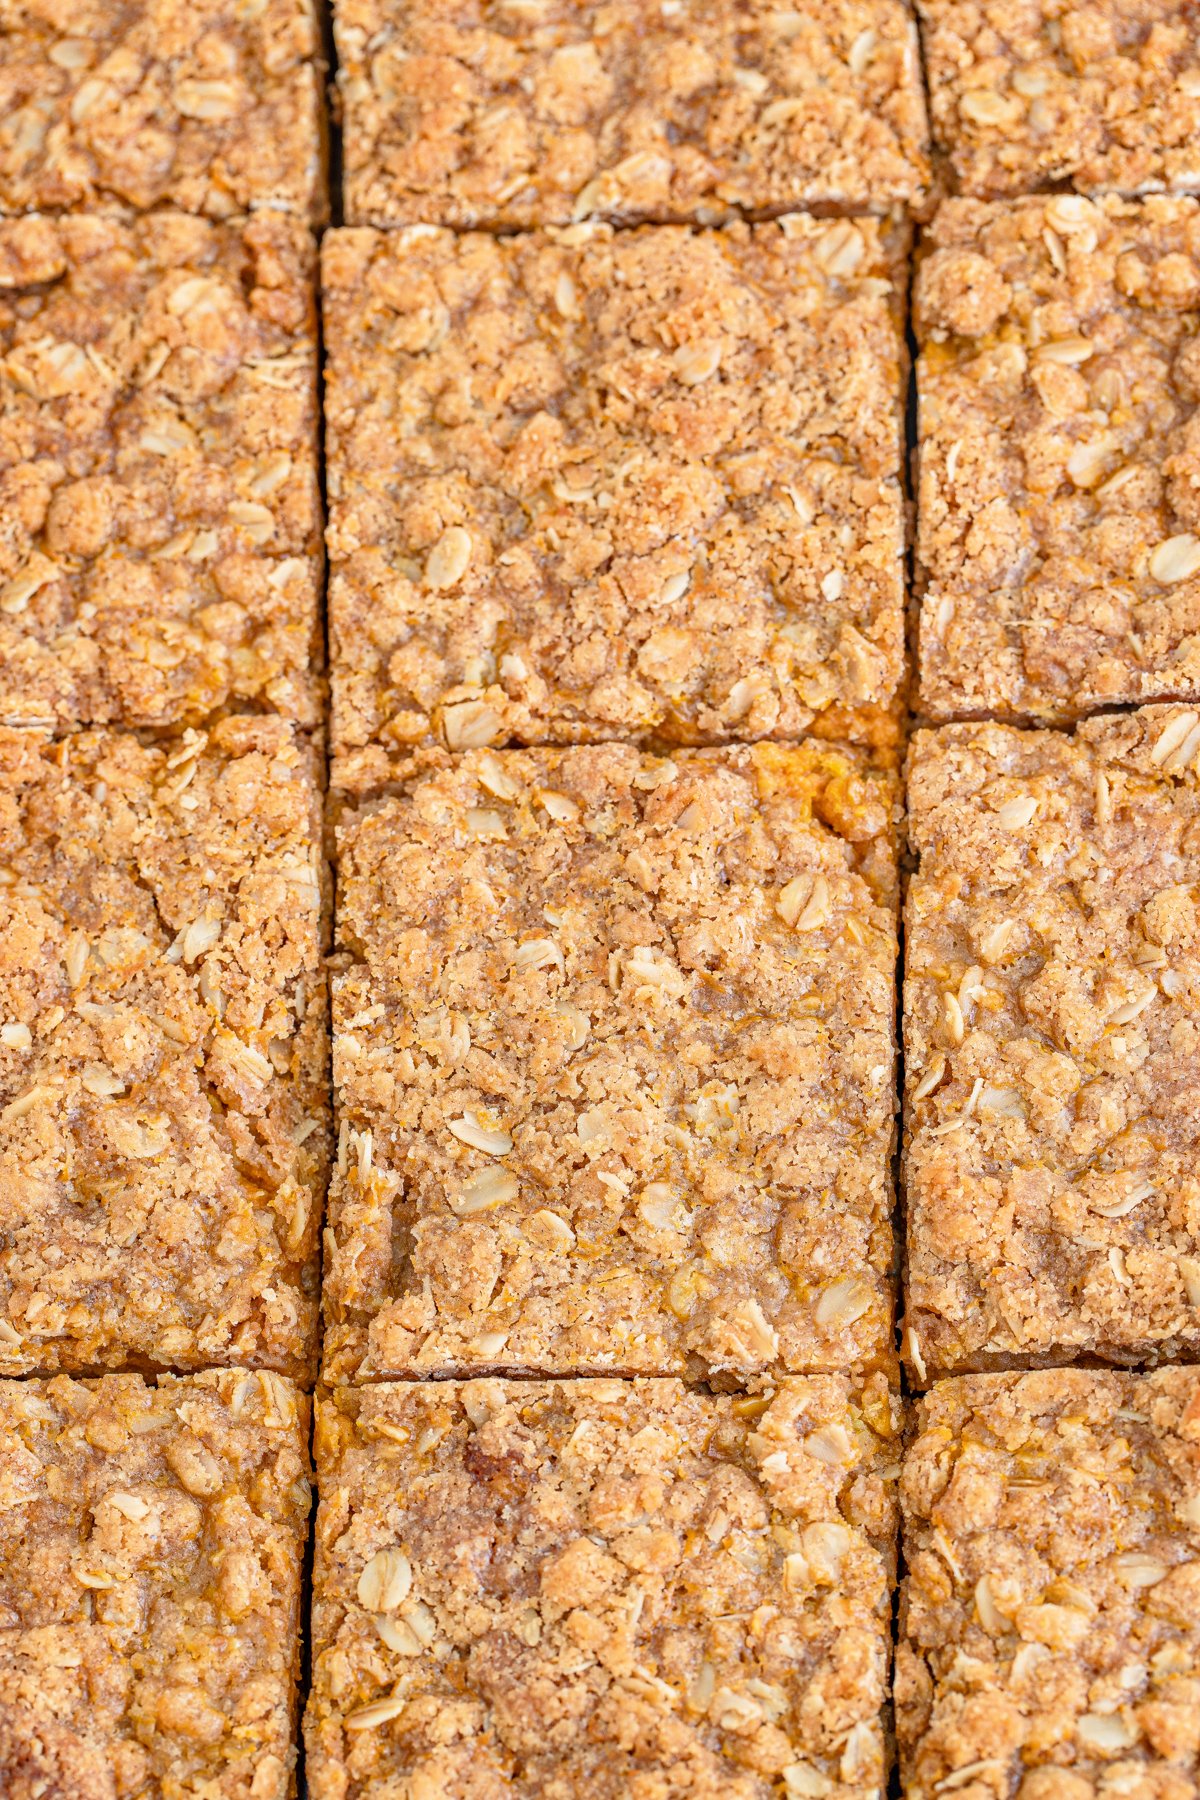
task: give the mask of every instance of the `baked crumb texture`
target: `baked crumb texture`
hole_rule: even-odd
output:
[[[876,220],[818,220],[793,215],[776,223],[697,233],[678,226],[621,232],[593,224],[506,239],[421,228],[383,234],[364,229],[333,232],[324,239],[335,781],[360,791],[393,778],[418,744],[434,739],[458,750],[496,743],[634,738],[687,742],[798,737],[813,727],[828,736],[891,737],[904,666],[901,448],[903,233]]]
[[[301,1560],[309,1510],[307,1401],[286,1379],[229,1369],[149,1384],[129,1374],[95,1380],[0,1381],[0,1790],[11,1800],[120,1800],[126,1796],[200,1796],[218,1800],[289,1800],[293,1783]]]
[[[169,212],[138,219],[39,216],[0,222],[0,720],[18,724],[194,724],[225,705],[275,709],[295,722],[314,723],[321,553],[317,461],[315,250],[306,227],[266,211],[238,224],[216,224]]]
[[[604,1800],[807,1800],[816,1794],[866,1800],[881,1793],[886,1767],[881,1715],[887,1675],[900,1405],[877,1375],[862,1385],[830,1375],[784,1380],[767,1394],[741,1399],[697,1393],[672,1380],[506,1383],[495,1380],[336,1390],[317,1403],[318,1512],[311,1696],[306,1710],[307,1774],[312,1800],[434,1799],[451,1793]]]
[[[1200,1348],[1200,1041],[1195,1015],[1200,984],[1200,712],[1179,707],[1153,707],[1084,722],[1073,737],[980,723],[918,733],[910,756],[909,832],[919,863],[909,891],[906,921],[906,1147],[909,1355],[915,1375],[1095,1354],[1118,1362],[1196,1356]]]
[[[314,0],[79,0],[3,0],[0,4],[0,213],[167,207],[221,219],[264,206],[319,220],[326,214],[320,37]]]
[[[1200,49],[1194,0],[1102,0],[1079,6],[1071,0],[916,0],[922,24],[934,141],[947,163],[950,182],[964,193],[991,198],[1067,184],[1086,192],[1113,190],[1130,195],[1157,190],[1188,192],[1200,189]]]
[[[1081,1370],[974,1376],[941,1383],[921,1400],[901,1483],[907,1575],[903,1585],[896,1677],[896,1719],[904,1793],[912,1800],[953,1793],[969,1800],[1082,1800],[1133,1795],[1178,1800],[1194,1795],[1200,1719],[1200,1369],[1174,1368],[1143,1375]]]
[[[534,227],[561,224],[596,213],[621,220],[713,220],[733,213],[825,204],[865,209],[921,201],[929,183],[926,118],[915,25],[903,0],[812,0],[801,9],[781,8],[770,0],[679,0],[659,6],[637,0],[337,0],[334,17],[343,104],[347,220],[352,224]]]
[[[1099,200],[1059,195],[1004,204],[951,201],[935,217],[916,283],[919,403],[918,554],[923,576],[919,710],[933,718],[981,714],[1059,723],[1109,704],[1200,696],[1200,202],[1191,199]]]
[[[735,1382],[763,1371],[891,1367],[893,1067],[897,781],[862,752],[812,743],[645,756],[624,745],[444,758],[399,793],[344,816],[340,829],[339,924],[342,972],[335,976],[335,1086],[340,1129],[324,1280],[327,1379],[485,1372],[680,1374]]]
[[[311,1377],[317,1312],[317,1235],[327,1159],[326,1032],[321,945],[320,801],[311,746],[282,720],[228,717],[206,734],[187,731],[169,747],[111,731],[84,730],[55,743],[46,731],[0,729],[0,1372],[250,1363]]]

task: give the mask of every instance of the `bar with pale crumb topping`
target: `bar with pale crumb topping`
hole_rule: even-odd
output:
[[[1069,184],[1084,192],[1200,191],[1200,48],[1193,0],[1095,0],[1080,6],[1072,0],[916,0],[921,23],[934,143],[958,192],[990,198]]]
[[[618,232],[597,224],[508,238],[417,228],[384,234],[362,228],[329,233],[323,247],[330,513],[334,782],[364,792],[401,774],[414,746],[434,740],[457,750],[502,743],[623,739],[707,742],[820,735],[871,741],[893,737],[904,674],[904,511],[901,482],[903,231],[881,221],[792,217],[764,225],[695,232],[677,226]]]
[[[676,1380],[434,1383],[335,1390],[318,1401],[316,1453],[320,1494],[314,1579],[313,1682],[304,1720],[311,1800],[428,1800],[458,1792],[549,1800],[642,1795],[675,1800],[880,1800],[888,1760],[882,1718],[887,1679],[899,1448],[899,1402],[878,1374],[861,1385],[840,1374],[786,1379],[762,1394],[738,1397],[692,1391]]]
[[[5,0],[0,9],[0,213],[169,207],[221,219],[260,208],[281,209],[317,222],[326,215],[322,62],[317,0],[109,0]]]
[[[311,1496],[308,1478],[308,1400],[279,1375],[234,1369],[147,1381],[136,1374],[0,1382],[0,1789],[9,1800],[118,1800],[125,1796],[205,1796],[207,1800],[290,1800],[295,1792],[297,1686],[300,1669],[301,1570]]]
[[[907,898],[904,1008],[907,1082],[904,1167],[908,1217],[907,1350],[910,1368],[922,1385],[930,1374],[1088,1357],[1149,1363],[1200,1354],[1200,910],[1200,710],[1162,706],[1085,721],[1072,736],[979,723],[919,732],[909,752],[909,837],[918,862]]]
[[[738,1380],[760,1371],[892,1367],[893,984],[896,954],[896,776],[865,753],[814,742],[650,757],[624,745],[434,758],[402,791],[345,814],[340,825],[334,1063],[339,1149],[332,1186],[324,1289],[326,1378],[332,1380],[494,1372],[680,1374]]]
[[[196,725],[224,706],[274,710],[296,722],[315,723],[319,710],[321,515],[317,471],[315,248],[306,228],[276,213],[263,212],[241,223],[216,224],[170,212],[133,220],[102,216],[0,220],[0,721],[12,724]]]
[[[320,797],[315,746],[283,720],[248,716],[151,744],[114,730],[83,730],[57,741],[46,731],[0,728],[0,1374],[247,1363],[311,1378],[315,1353],[320,1206],[329,1156]]]
[[[918,560],[922,586],[918,710],[933,719],[985,715],[1060,724],[1107,705],[1200,696],[1200,201],[1160,198],[1132,202],[1061,194],[1009,203],[954,201],[940,209],[929,232],[915,283],[919,405]]]
[[[519,228],[563,224],[594,214],[620,220],[712,222],[735,213],[818,206],[881,210],[922,201],[929,182],[926,118],[915,23],[904,0],[810,0],[801,8],[783,8],[770,0],[495,0],[335,0],[334,22],[343,108],[347,223]]]
[[[1184,1800],[1193,1793],[1200,1746],[1200,1369],[1173,1367],[1143,1375],[1080,1369],[965,1376],[939,1383],[919,1400],[901,1478],[906,1575],[902,1584],[895,1690],[902,1793],[910,1800],[953,1794],[963,1800],[1108,1800],[1124,1795]]]

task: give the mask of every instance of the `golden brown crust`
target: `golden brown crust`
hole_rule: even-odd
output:
[[[497,1794],[540,1800],[626,1800],[635,1793],[661,1800],[867,1800],[882,1793],[885,1756],[880,1714],[886,1680],[900,1407],[879,1376],[859,1388],[839,1375],[787,1380],[760,1398],[697,1395],[675,1381],[504,1383],[496,1380],[339,1390],[319,1402],[313,1689],[306,1713],[307,1773],[313,1800],[382,1800],[385,1795]]]
[[[933,718],[986,714],[1049,721],[1067,721],[1108,704],[1200,696],[1200,285],[1200,202],[1182,199],[1118,200],[1061,195],[1010,203],[951,202],[938,211],[916,282],[915,324],[919,342],[919,556],[925,583],[921,620],[919,710]]]
[[[1200,61],[1194,0],[1095,0],[1079,6],[1072,0],[919,0],[934,136],[960,192],[988,197],[1017,194],[1066,182],[1083,191],[1117,190],[1129,194],[1158,190],[1189,192],[1200,189]]]
[[[305,723],[315,720],[321,554],[317,460],[315,251],[302,225],[270,212],[239,224],[216,225],[170,212],[139,220],[33,217],[0,223],[0,721],[25,723],[195,724],[224,705],[252,703]]]
[[[165,206],[222,219],[258,207],[280,208],[317,221],[325,214],[320,43],[315,0],[191,0],[185,7],[172,0],[0,0],[0,213],[92,210],[111,204],[141,210]]]
[[[315,1348],[318,1227],[327,1156],[326,1029],[321,933],[320,799],[311,745],[280,720],[229,717],[211,730],[151,746],[116,732],[86,731],[56,743],[43,732],[0,730],[0,1371],[104,1367],[247,1362],[310,1376]]]
[[[910,1800],[952,1793],[966,1800],[1094,1800],[1095,1796],[1137,1795],[1144,1800],[1192,1800],[1200,1748],[1200,1370],[1177,1368],[1140,1376],[1079,1370],[969,1377],[940,1384],[922,1398],[901,1484],[908,1574],[903,1585],[896,1679],[897,1724],[904,1791]]]
[[[816,744],[642,757],[630,746],[467,755],[416,778],[408,792],[347,815],[340,830],[339,931],[346,964],[335,980],[335,1080],[340,1130],[324,1288],[328,1379],[498,1370],[743,1376],[759,1369],[863,1368],[891,1364],[894,912],[896,782],[863,753]]]
[[[910,1361],[917,1374],[1095,1354],[1120,1362],[1196,1355],[1200,1348],[1200,1036],[1195,1019],[1200,980],[1200,711],[1154,707],[1082,723],[1073,737],[979,723],[917,734],[909,757],[909,832],[919,865],[910,885],[906,917],[905,1033],[907,1093],[905,1113]]]
[[[632,0],[365,0],[338,0],[335,21],[343,102],[348,223],[522,227],[562,224],[593,213],[615,218],[714,220],[739,208],[755,211],[824,204],[878,209],[922,199],[929,180],[926,123],[915,26],[902,0],[809,0],[803,9],[782,9],[769,0],[680,0],[658,7]]]
[[[308,1401],[280,1376],[229,1370],[149,1383],[134,1375],[0,1383],[0,1789],[8,1800],[123,1800],[130,1796],[211,1796],[211,1800],[286,1800],[294,1791],[296,1686],[299,1670],[301,1560],[308,1516]]]
[[[898,233],[874,220],[818,221],[796,216],[768,225],[703,232],[667,227],[617,233],[598,225],[504,239],[417,227],[387,235],[364,229],[330,233],[322,251],[327,339],[335,781],[360,791],[387,781],[430,736],[461,750],[490,743],[655,738],[678,742],[797,737],[828,715],[839,733],[871,732],[895,701],[903,680],[903,506],[899,479],[902,353]]]

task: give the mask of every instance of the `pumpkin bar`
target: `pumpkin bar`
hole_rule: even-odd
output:
[[[222,1800],[287,1800],[295,1793],[295,1717],[300,1655],[301,1568],[309,1510],[307,1399],[278,1375],[228,1370],[148,1381],[133,1374],[0,1383],[0,1790],[14,1799],[117,1800],[117,1796],[198,1794]]]
[[[4,0],[0,38],[0,213],[170,207],[219,219],[269,206],[319,221],[325,211],[320,28],[316,0],[197,0],[185,7],[168,0]]]
[[[1194,1012],[1200,988],[1200,711],[1179,707],[1153,707],[1087,721],[1072,736],[969,723],[917,734],[910,756],[909,833],[918,862],[907,905],[905,998],[909,1361],[916,1375],[1093,1355],[1121,1363],[1195,1356],[1200,1350],[1200,1041]]]
[[[325,1266],[325,1366],[328,1380],[496,1372],[670,1374],[735,1381],[761,1370],[857,1370],[891,1365],[891,1183],[896,782],[868,754],[819,743],[645,756],[626,745],[441,757],[396,793],[347,812],[340,823],[334,1069],[339,1138]]]
[[[0,720],[12,724],[194,725],[226,705],[276,710],[295,721],[315,721],[321,560],[321,516],[317,474],[315,248],[306,228],[265,211],[238,224],[215,224],[173,212],[130,221],[101,216],[0,220]]]
[[[902,1586],[896,1677],[896,1719],[903,1793],[912,1800],[955,1792],[973,1800],[1090,1800],[1097,1794],[1185,1795],[1192,1783],[1200,1734],[1200,1369],[1174,1367],[1143,1375],[1080,1369],[966,1376],[940,1383],[921,1399],[901,1481],[907,1575]]]
[[[1089,192],[1112,190],[1133,194],[1157,190],[1200,191],[1200,48],[1192,0],[1097,0],[1084,7],[1062,0],[919,0],[933,133],[951,182],[964,194],[991,197],[1020,194],[1064,183]]]
[[[391,1794],[491,1793],[561,1800],[585,1793],[657,1795],[666,1800],[773,1800],[881,1796],[886,1772],[881,1713],[888,1665],[900,1405],[879,1375],[860,1387],[841,1375],[786,1379],[762,1395],[738,1398],[694,1392],[675,1380],[437,1383],[336,1390],[318,1402],[317,1458],[320,1495],[314,1587],[312,1688],[306,1711],[307,1779],[312,1800],[380,1800]]]
[[[334,19],[343,107],[347,222],[518,227],[564,224],[593,213],[628,221],[686,219],[709,222],[740,209],[760,212],[816,204],[879,209],[923,199],[929,178],[926,122],[915,24],[903,0],[811,0],[801,9],[782,9],[770,0],[677,0],[656,7],[639,0],[432,0],[336,0]]]
[[[55,741],[45,731],[0,729],[0,1373],[248,1363],[311,1377],[317,1312],[317,1250],[328,1141],[319,802],[314,749],[282,720],[234,717],[158,745],[95,728]]]
[[[821,735],[873,740],[895,735],[894,710],[903,676],[902,346],[898,230],[877,221],[792,217],[765,225],[696,232],[678,226],[617,233],[598,224],[509,238],[432,229],[335,231],[324,240],[335,776],[341,786],[361,793],[401,774],[414,746],[431,741],[459,750],[503,743],[621,739],[705,742]]]
[[[936,215],[916,283],[919,407],[920,711],[932,718],[988,715],[1040,722],[1065,722],[1110,704],[1200,697],[1200,201],[1159,198],[1136,202],[1061,194],[1011,203],[951,202]]]

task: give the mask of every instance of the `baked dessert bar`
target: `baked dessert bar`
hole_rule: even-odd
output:
[[[307,1401],[286,1378],[234,1369],[147,1381],[136,1375],[0,1382],[0,1787],[12,1799],[117,1800],[122,1796],[203,1794],[218,1800],[288,1800],[294,1792],[296,1687],[299,1672],[301,1564],[309,1510]]]
[[[335,782],[361,792],[401,774],[414,746],[432,740],[460,750],[502,743],[656,738],[679,743],[824,735],[876,739],[895,735],[894,708],[903,678],[903,504],[900,483],[902,347],[898,231],[878,221],[791,217],[767,225],[701,232],[671,227],[618,233],[597,224],[508,238],[434,230],[332,232],[323,245],[326,326]]]
[[[757,212],[818,204],[881,209],[922,199],[928,183],[927,129],[915,24],[902,0],[810,0],[801,8],[781,8],[769,0],[669,0],[662,6],[639,0],[432,0],[337,0],[334,15],[344,115],[346,214],[348,223],[522,227],[564,224],[591,213],[628,220],[715,220],[740,208]]]
[[[933,719],[982,714],[1060,723],[1110,704],[1200,696],[1200,201],[1158,198],[1135,202],[1062,194],[1005,204],[950,202],[936,216],[916,282],[919,406],[919,562],[922,578],[919,710]]]
[[[321,556],[317,453],[315,249],[304,226],[266,211],[238,224],[215,224],[170,212],[132,221],[97,215],[0,221],[0,720],[8,723],[194,725],[226,705],[272,709],[300,723],[315,721]]]
[[[737,1382],[760,1370],[860,1370],[891,1365],[891,1181],[897,781],[867,754],[817,742],[650,757],[624,745],[441,757],[396,793],[344,814],[340,827],[334,1059],[340,1147],[331,1192],[324,1289],[327,1380],[493,1372],[682,1374]]]
[[[1062,0],[918,0],[934,138],[947,163],[952,180],[963,193],[991,197],[1065,184],[1087,192],[1197,191],[1200,187],[1200,49],[1192,0],[1100,0],[1081,6]]]
[[[319,795],[313,746],[281,720],[235,717],[158,744],[99,729],[55,740],[45,731],[0,729],[0,1372],[246,1363],[311,1377],[317,1312],[317,1251],[328,1136]]]
[[[1194,1356],[1200,1348],[1200,1205],[1196,1001],[1200,986],[1200,760],[1200,711],[1181,707],[1155,707],[1085,721],[1072,736],[967,723],[917,734],[910,755],[909,833],[918,862],[907,901],[905,998],[909,1360],[915,1374],[1097,1355],[1120,1363]]]
[[[0,0],[0,213],[171,207],[220,219],[267,206],[319,221],[325,210],[320,33],[316,0],[190,0]]]
[[[899,1406],[878,1375],[861,1387],[835,1375],[786,1380],[765,1394],[737,1398],[692,1392],[676,1381],[456,1382],[334,1390],[317,1404],[318,1512],[311,1695],[306,1710],[307,1775],[312,1800],[381,1800],[388,1794],[504,1793],[543,1800],[640,1794],[750,1800],[881,1794],[886,1770],[881,1714],[887,1674]]]
[[[921,1399],[902,1479],[907,1575],[903,1584],[896,1677],[896,1718],[903,1792],[912,1800],[953,1792],[977,1800],[1013,1793],[1021,1800],[1088,1800],[1096,1793],[1181,1795],[1190,1790],[1200,1741],[1197,1675],[1200,1651],[1200,1369],[1176,1367],[1139,1375],[1081,1369],[971,1376],[940,1383]]]

